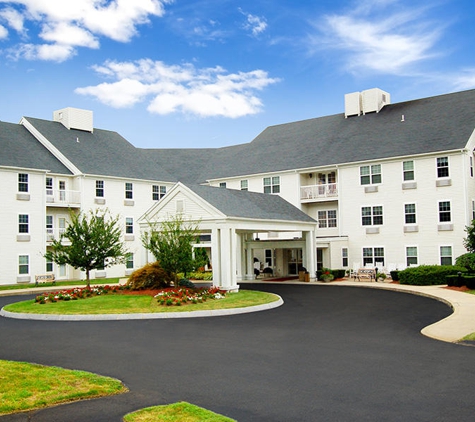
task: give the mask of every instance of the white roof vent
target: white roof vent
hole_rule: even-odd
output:
[[[53,121],[59,122],[63,124],[66,128],[71,129],[75,129],[84,131],[93,132],[93,112],[89,110],[80,109],[68,107],[68,108],[61,109],[53,112]]]
[[[358,115],[374,112],[378,113],[385,105],[390,104],[390,94],[377,88],[367,90],[360,92],[362,93],[356,92],[345,95],[345,119],[349,116]]]

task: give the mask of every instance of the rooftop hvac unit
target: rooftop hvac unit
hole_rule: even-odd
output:
[[[374,112],[379,112],[385,105],[390,104],[390,94],[381,90],[377,88],[366,90],[361,92],[362,106],[362,110],[363,114]]]
[[[66,128],[71,129],[75,129],[84,131],[93,132],[93,112],[89,110],[80,109],[68,107],[68,108],[61,109],[53,112],[53,121],[59,122],[63,124]]]
[[[359,116],[360,115],[362,111],[361,96],[359,92],[353,92],[355,93],[345,94],[345,118],[349,116],[357,115]]]

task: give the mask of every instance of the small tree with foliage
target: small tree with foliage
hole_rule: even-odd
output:
[[[197,242],[198,234],[198,225],[185,221],[182,215],[179,214],[160,223],[148,222],[150,231],[144,232],[141,237],[143,246],[151,252],[162,268],[176,280],[177,273],[182,272],[185,274],[193,270],[196,264],[193,258],[193,248],[192,243]]]
[[[55,239],[44,256],[48,260],[60,265],[68,265],[86,272],[87,287],[90,285],[90,270],[101,269],[125,262],[128,252],[125,248],[122,239],[122,231],[119,225],[119,216],[112,217],[108,210],[98,210],[76,214],[70,210],[70,223],[59,239]]]
[[[475,253],[475,220],[472,220],[472,222],[470,226],[466,226],[465,229],[467,236],[468,237],[464,238],[463,243],[464,247],[471,253]]]

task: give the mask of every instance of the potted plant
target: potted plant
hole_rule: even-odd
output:
[[[334,277],[330,269],[324,268],[325,269],[322,269],[321,277],[320,275],[322,281],[325,282],[333,281]]]

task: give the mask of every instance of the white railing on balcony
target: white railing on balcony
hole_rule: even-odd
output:
[[[51,242],[56,239],[57,240],[59,240],[62,233],[64,233],[66,229],[65,228],[61,228],[57,229],[47,228],[46,231],[46,238],[47,242]]]
[[[47,190],[46,200],[47,204],[61,205],[65,206],[76,205],[80,205],[81,200],[81,196],[79,191],[62,190]]]
[[[301,186],[300,191],[300,197],[302,201],[309,201],[322,199],[333,198],[338,198],[338,183],[331,183],[329,184],[321,184],[317,185]]]

